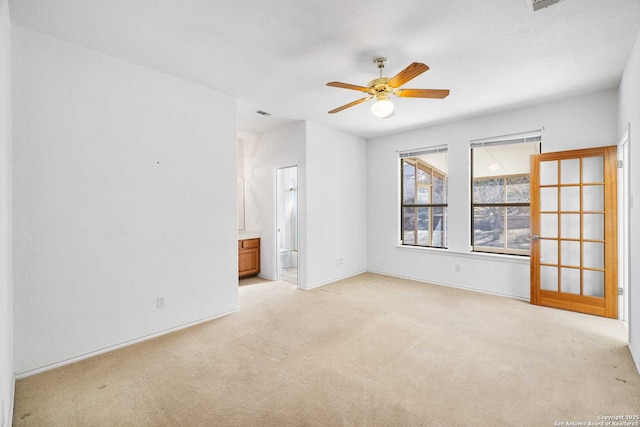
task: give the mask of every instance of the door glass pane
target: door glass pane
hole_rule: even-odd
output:
[[[583,273],[583,294],[588,296],[599,297],[604,298],[604,272],[594,271],[588,270],[584,270]]]
[[[430,224],[429,209],[431,208],[418,208],[418,218],[417,241],[417,245],[429,245],[429,222]]]
[[[584,211],[604,211],[604,206],[603,202],[604,198],[603,185],[593,185],[591,186],[584,186],[583,191],[584,196],[583,207]]]
[[[545,290],[554,291],[558,291],[558,267],[542,266],[540,268],[540,289]]]
[[[568,241],[561,241],[561,264],[567,266],[573,266],[580,267],[580,242]]]
[[[561,184],[576,184],[580,183],[580,159],[569,159],[565,160],[561,160]]]
[[[587,239],[600,240],[604,240],[604,214],[583,214],[584,228],[584,238]]]
[[[414,204],[415,198],[415,166],[403,160],[403,203],[408,204]]]
[[[541,263],[557,264],[558,259],[558,242],[555,240],[540,240]]]
[[[558,183],[558,162],[555,160],[551,161],[544,161],[540,162],[540,185],[554,185]]]
[[[561,204],[560,211],[580,211],[580,186],[573,186],[569,187],[560,187],[561,197]]]
[[[540,211],[558,211],[558,187],[545,187],[540,189]]]
[[[580,238],[580,214],[561,214],[561,238]]]
[[[583,245],[584,252],[583,255],[584,267],[593,268],[604,268],[604,243],[584,242]]]
[[[599,156],[595,157],[589,157],[583,158],[583,183],[600,183],[604,182],[604,160],[603,156]]]
[[[580,269],[562,268],[561,271],[561,291],[567,293],[576,294],[580,294]]]
[[[403,231],[402,236],[404,244],[415,245],[417,236],[416,229],[416,208],[404,208],[403,210],[402,227]]]
[[[507,209],[507,249],[515,249],[530,250],[530,207],[511,207]]]
[[[540,237],[558,237],[558,214],[540,214]]]

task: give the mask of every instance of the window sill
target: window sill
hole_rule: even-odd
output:
[[[529,265],[530,261],[530,257],[514,255],[498,254],[475,252],[464,252],[454,251],[447,249],[434,248],[428,247],[410,246],[398,244],[396,245],[397,249],[403,251],[435,254],[447,256],[471,258],[474,259],[484,259],[493,261],[508,262],[518,264]]]

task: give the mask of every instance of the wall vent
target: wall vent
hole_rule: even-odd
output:
[[[561,0],[530,0],[534,12],[559,2]]]

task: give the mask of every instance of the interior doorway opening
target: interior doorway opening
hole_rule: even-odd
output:
[[[275,250],[277,261],[276,277],[281,280],[297,285],[298,283],[298,249],[299,245],[298,232],[298,166],[291,166],[278,169],[276,173],[276,246]]]

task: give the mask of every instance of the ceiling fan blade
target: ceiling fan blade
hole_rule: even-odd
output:
[[[437,89],[399,89],[395,91],[395,95],[399,97],[427,98],[433,98],[442,99],[448,96],[450,92],[449,90]]]
[[[373,97],[365,97],[342,106],[334,109],[328,112],[329,114],[333,114],[341,111],[350,107],[357,105],[366,101],[367,101]]]
[[[388,81],[387,84],[393,88],[397,88],[401,86],[412,79],[425,72],[430,68],[426,64],[414,62],[408,66]]]
[[[338,82],[330,82],[326,84],[328,86],[342,88],[355,90],[364,92],[368,92],[369,88],[367,87],[356,85],[346,83]]]

